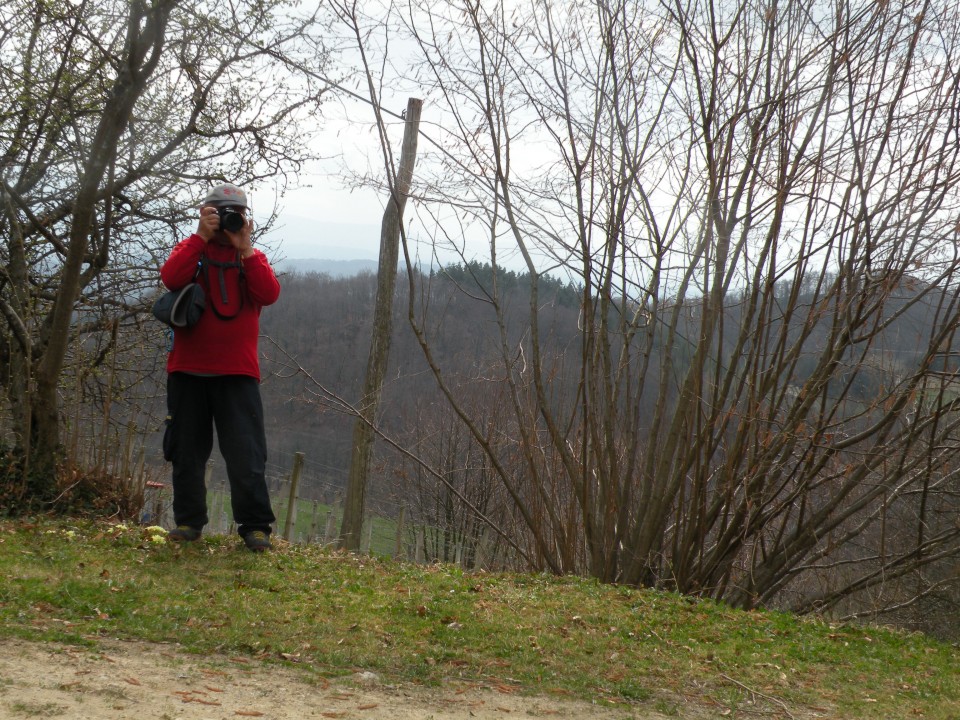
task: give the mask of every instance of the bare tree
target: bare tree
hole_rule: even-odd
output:
[[[182,3],[177,0],[66,3],[59,6],[8,0],[0,4],[3,20],[0,119],[0,256],[0,310],[6,330],[0,341],[0,369],[12,413],[14,442],[28,464],[23,475],[31,479],[13,494],[47,500],[55,489],[54,469],[61,450],[61,410],[58,393],[65,362],[77,333],[101,332],[119,319],[128,324],[144,309],[146,292],[156,285],[157,258],[178,234],[205,182],[220,179],[249,183],[294,171],[307,156],[303,115],[317,111],[322,88],[308,76],[293,77],[285,70],[309,57],[314,68],[325,61],[316,16],[295,17],[283,3]]]
[[[585,572],[604,580],[663,586],[720,597],[745,608],[784,597],[803,608],[821,607],[960,553],[960,530],[949,524],[930,531],[930,496],[947,490],[958,466],[956,381],[939,360],[950,349],[960,318],[957,293],[958,78],[951,70],[960,59],[956,8],[921,2],[822,5],[815,3],[596,2],[415,4],[395,30],[418,48],[402,77],[423,87],[426,105],[441,119],[421,160],[418,211],[435,242],[464,250],[469,239],[485,238],[491,264],[521,261],[532,278],[525,334],[512,333],[495,279],[484,295],[500,325],[500,372],[513,416],[518,454],[504,455],[446,377],[430,330],[429,307],[411,287],[411,323],[444,395],[485,453],[545,566],[556,572]],[[538,277],[561,274],[582,287],[578,342],[562,358],[545,350]],[[911,540],[869,547],[894,506],[920,514]],[[812,592],[795,582],[827,567],[846,569]],[[890,353],[885,346],[891,337],[909,337],[913,351]],[[557,379],[575,368],[572,390]]]

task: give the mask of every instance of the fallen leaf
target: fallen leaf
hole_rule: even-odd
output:
[[[142,684],[135,678],[131,677],[129,678],[124,678],[125,682],[126,682],[132,685],[139,686]]]
[[[369,703],[371,704],[366,704],[360,705],[356,708],[359,710],[366,710],[373,709],[378,707],[378,703]]]
[[[236,710],[235,715],[247,717],[260,717],[264,716],[264,713],[257,711],[252,711]]]

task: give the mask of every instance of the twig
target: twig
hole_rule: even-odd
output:
[[[736,680],[725,674],[721,673],[720,677],[740,687],[752,695],[761,697],[780,706],[788,717],[792,720],[794,720],[794,716],[790,712],[786,704],[781,700],[775,697],[761,693]]]

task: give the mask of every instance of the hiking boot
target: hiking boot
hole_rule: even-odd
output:
[[[248,549],[254,552],[263,552],[272,548],[269,536],[266,532],[257,530],[246,533],[243,537],[244,543]]]
[[[175,542],[193,542],[199,540],[201,537],[202,531],[187,525],[180,525],[168,533],[168,539]]]

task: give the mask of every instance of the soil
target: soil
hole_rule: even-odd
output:
[[[722,708],[697,707],[677,697],[647,702],[641,707],[604,707],[552,694],[531,696],[512,686],[485,686],[452,681],[440,689],[412,685],[391,685],[369,672],[330,680],[297,668],[242,658],[188,654],[176,645],[99,640],[95,649],[51,643],[0,640],[0,719],[59,718],[66,720],[237,720],[241,718],[261,718],[265,720],[296,720],[318,718],[413,720],[487,720],[520,717],[575,718],[579,720],[652,720],[664,718],[697,720],[724,715]],[[659,714],[650,707],[661,708],[670,715]]]

